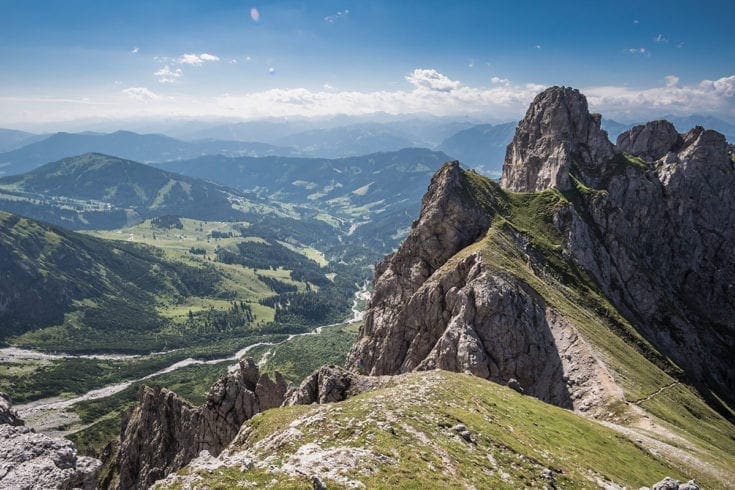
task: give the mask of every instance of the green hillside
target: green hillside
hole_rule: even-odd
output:
[[[350,236],[355,235],[383,253],[387,253],[399,244],[419,209],[421,198],[434,172],[451,157],[443,153],[420,148],[406,148],[398,151],[375,153],[355,157],[331,159],[321,158],[303,158],[274,156],[259,158],[246,157],[234,158],[212,155],[191,160],[158,164],[158,167],[190,176],[221,183],[263,198],[297,205],[302,209],[312,210],[316,218],[332,223]]]
[[[44,220],[72,228],[115,228],[149,217],[169,214],[207,220],[228,220],[241,219],[248,203],[233,191],[222,186],[160,170],[144,164],[96,153],[88,153],[44,165],[28,173],[0,179],[0,209]]]
[[[168,260],[160,250],[148,246],[118,241],[105,241],[0,211],[0,265],[4,275],[0,290],[4,308],[0,311],[1,335],[4,340],[21,335],[14,340],[20,344],[81,349],[99,348],[106,350],[116,347],[151,350],[163,345],[165,340],[155,340],[156,336],[175,337],[163,333],[169,322],[157,309],[164,304],[177,304],[190,297],[210,297],[224,300],[232,299],[222,288],[224,275],[214,267],[203,262]],[[117,338],[112,343],[109,335]]]
[[[680,466],[668,460],[665,454],[655,455],[620,433],[591,420],[473,376],[442,371],[409,373],[386,381],[390,385],[334,404],[286,407],[266,411],[246,423],[228,451],[231,463],[215,469],[182,469],[178,481],[170,482],[165,488],[231,488],[242,486],[270,485],[280,488],[313,488],[312,477],[316,476],[328,488],[355,488],[363,485],[368,488],[591,488],[615,484],[629,488],[648,486],[668,475],[684,481],[697,475],[692,467]],[[717,482],[707,477],[698,480],[707,486],[720,487]],[[241,456],[253,462],[252,468],[242,468]]]

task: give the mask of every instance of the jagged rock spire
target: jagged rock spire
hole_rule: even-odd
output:
[[[618,136],[616,144],[616,151],[625,152],[643,159],[647,161],[654,161],[664,156],[683,140],[682,139],[673,124],[665,120],[650,121],[644,125],[638,125],[623,133]]]
[[[503,167],[501,184],[505,189],[518,192],[536,192],[552,187],[567,189],[571,184],[569,175],[571,170],[579,177],[591,182],[602,173],[604,164],[614,155],[614,149],[605,131],[600,128],[601,118],[600,114],[589,114],[586,98],[578,90],[568,87],[555,87],[546,89],[536,97],[518,126],[512,142],[508,147]]]

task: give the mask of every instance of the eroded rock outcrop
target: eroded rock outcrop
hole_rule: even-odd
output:
[[[240,362],[238,369],[220,378],[210,391],[205,404],[197,408],[167,389],[143,387],[139,393],[139,404],[129,415],[123,425],[117,458],[118,488],[146,488],[155,481],[182,467],[204,450],[216,456],[233,440],[243,423],[261,411],[281,405],[287,390],[286,382],[278,374],[275,381],[260,373],[252,358]]]
[[[299,386],[286,395],[285,405],[308,405],[313,403],[320,404],[338,402],[372,389],[388,384],[391,380],[386,377],[364,376],[339,366],[329,365],[331,366],[323,366],[303,380]]]
[[[416,292],[434,272],[455,254],[484,235],[490,223],[490,216],[466,198],[459,161],[447,164],[433,177],[427,193],[423,198],[420,219],[414,223],[412,231],[398,250],[384,259],[376,268],[374,287],[369,309],[366,313],[364,330],[351,356],[354,366],[359,369],[363,363],[366,371],[370,375],[394,374],[408,370],[404,365],[408,350],[415,337],[415,332],[396,326],[405,324],[412,310],[404,308]]]
[[[37,433],[31,427],[25,427],[12,408],[9,396],[0,392],[0,488],[27,489],[37,488],[50,489],[70,489],[74,488],[91,489],[95,488],[98,473],[102,463],[96,459],[77,455],[76,447],[72,441],[58,437],[51,437]]]
[[[370,374],[395,374],[418,369],[438,368],[468,372],[503,383],[514,377],[527,393],[556,404],[585,411],[622,397],[622,393],[598,355],[598,349],[580,333],[569,312],[545,300],[538,288],[564,289],[566,279],[548,284],[544,270],[562,262],[590,276],[617,310],[657,349],[661,370],[671,358],[696,383],[731,401],[735,390],[735,377],[730,359],[735,347],[735,165],[722,134],[698,128],[679,136],[670,124],[660,121],[637,127],[619,136],[617,153],[599,126],[599,116],[589,114],[584,96],[574,89],[554,87],[536,97],[508,149],[501,185],[509,192],[547,192],[548,208],[521,209],[520,214],[543,214],[554,235],[554,250],[535,255],[532,237],[523,231],[527,221],[505,227],[514,198],[488,183],[485,195],[473,195],[471,173],[463,172],[455,162],[446,165],[436,174],[422,203],[421,215],[401,247],[376,267],[373,294],[357,344],[349,356],[350,366],[363,368]],[[520,273],[503,265],[503,252],[517,258],[514,268],[529,268],[540,285],[532,286]],[[491,231],[502,227],[503,249],[487,254],[481,240],[492,240]],[[607,322],[597,308],[586,321]],[[630,348],[643,352],[629,336]]]
[[[674,125],[667,121],[663,120],[658,120],[641,125],[636,126],[618,136],[615,148],[617,152],[623,152],[651,161],[659,159],[675,147],[681,138]]]
[[[601,166],[613,156],[614,150],[606,132],[600,128],[601,115],[589,113],[586,99],[578,90],[567,87],[552,87],[539,94],[533,101],[524,118],[519,124],[512,142],[508,147],[502,173],[502,184],[505,189],[521,192],[535,192],[551,187],[562,189],[571,189],[570,170],[590,181],[596,181],[605,169]]]
[[[421,216],[400,249],[377,267],[374,291],[358,341],[349,355],[349,364],[372,375],[387,375],[419,370],[442,369],[469,373],[504,384],[515,378],[527,393],[560,406],[587,411],[621,395],[613,383],[610,375],[572,324],[528,285],[512,275],[498,271],[484,256],[481,249],[460,256],[450,257],[485,235],[502,202],[484,206],[468,194],[466,175],[454,161],[437,173],[424,200]],[[449,241],[451,248],[440,244],[442,239],[429,234],[445,230],[465,230],[462,239]],[[524,249],[523,236],[517,235],[518,247]],[[421,250],[428,259],[420,259],[414,250]],[[440,203],[452,203],[439,213]]]
[[[643,144],[638,148],[634,145],[626,148],[647,159],[646,166],[626,164],[624,157],[604,188],[587,194],[583,204],[572,212],[568,244],[578,262],[595,277],[602,290],[648,339],[699,383],[717,391],[723,397],[732,400],[735,387],[735,374],[729,358],[735,349],[735,190],[735,165],[728,155],[725,137],[716,132],[698,127],[676,138],[667,137],[672,146]],[[625,133],[620,137],[628,141],[637,139]],[[649,160],[655,155],[663,155],[657,160]]]

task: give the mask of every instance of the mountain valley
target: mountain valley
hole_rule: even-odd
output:
[[[5,280],[0,289],[2,332],[0,391],[9,392],[21,417],[40,433],[72,439],[102,488],[228,488],[241,485],[310,488],[441,486],[583,488],[641,487],[672,476],[697,488],[727,488],[735,461],[731,353],[735,348],[732,296],[733,202],[727,191],[735,178],[735,158],[723,135],[700,127],[681,134],[665,120],[630,127],[612,144],[581,93],[568,87],[552,87],[538,95],[519,125],[466,128],[451,144],[473,151],[463,140],[483,140],[478,155],[489,154],[510,134],[500,181],[463,167],[445,153],[413,148],[341,159],[210,155],[152,166],[94,152],[68,158],[1,180],[0,249]]]

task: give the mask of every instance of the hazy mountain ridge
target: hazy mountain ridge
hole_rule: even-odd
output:
[[[96,153],[88,153],[44,165],[26,174],[0,178],[0,190],[3,194],[0,205],[3,209],[75,228],[117,228],[150,217],[171,214],[199,219],[220,220],[234,220],[244,218],[244,213],[234,208],[233,203],[245,203],[246,199],[235,191],[220,185],[164,171],[144,164]]]
[[[388,250],[397,244],[402,235],[394,236],[410,224],[411,216],[415,215],[420,197],[434,171],[450,157],[443,153],[419,148],[408,148],[393,152],[384,152],[355,157],[335,159],[315,159],[288,157],[234,158],[210,156],[188,161],[159,164],[159,168],[170,169],[183,174],[226,184],[264,199],[301,205],[319,212],[328,213],[344,223],[342,227],[348,232],[361,234],[368,241]],[[381,225],[379,234],[376,223]]]
[[[492,177],[499,177],[507,146],[511,140],[517,123],[503,123],[505,124],[493,125],[487,124],[474,126],[459,132],[445,140],[436,148],[461,161],[466,165],[473,167]]]
[[[262,143],[213,140],[183,141],[159,134],[139,134],[128,131],[118,131],[110,134],[92,133],[58,133],[9,152],[0,154],[0,175],[21,174],[49,162],[85,153],[93,152],[114,155],[121,158],[144,162],[156,162],[191,158],[202,155],[215,154],[224,154],[234,156],[246,155],[259,156],[276,154],[287,155],[293,153],[292,149]]]
[[[17,130],[0,128],[0,152],[7,152],[28,145],[32,143],[46,138],[48,135],[35,134]],[[2,167],[0,167],[0,172],[2,171]]]

